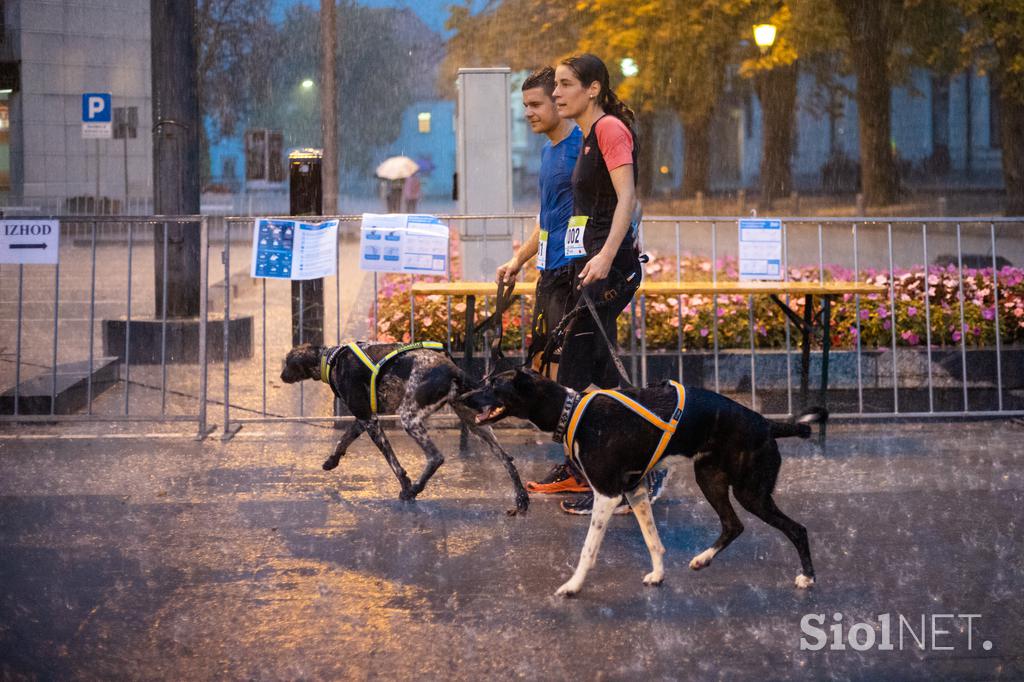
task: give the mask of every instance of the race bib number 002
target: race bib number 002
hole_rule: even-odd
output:
[[[566,258],[578,258],[586,255],[584,244],[584,236],[586,227],[588,220],[588,216],[572,216],[569,222],[564,241],[564,250]]]
[[[540,230],[539,233],[537,257],[537,268],[541,270],[546,269],[546,258],[549,234],[547,230]]]

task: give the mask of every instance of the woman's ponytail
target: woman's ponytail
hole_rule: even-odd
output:
[[[634,112],[623,102],[618,97],[610,88],[603,89],[602,96],[602,108],[608,113],[620,119],[630,130],[635,132],[635,123],[636,117]]]

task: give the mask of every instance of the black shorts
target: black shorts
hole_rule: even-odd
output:
[[[573,268],[571,263],[552,270],[543,270],[537,283],[531,340],[528,351],[527,364],[531,363],[536,356],[544,351],[550,334],[557,326],[575,299],[573,291]],[[550,363],[559,363],[559,349],[555,348],[549,358]]]
[[[563,344],[558,372],[558,383],[576,390],[583,390],[592,383],[601,388],[612,388],[619,385],[620,379],[607,345],[596,326],[593,317],[588,311],[577,318],[567,330]],[[617,254],[608,277],[587,286],[586,290],[597,309],[603,327],[610,341],[617,347],[617,335],[616,320],[630,302],[641,283],[643,272],[637,251],[633,249],[623,249]],[[581,259],[573,263],[572,282],[576,282],[585,262]],[[572,305],[576,306],[576,294]]]

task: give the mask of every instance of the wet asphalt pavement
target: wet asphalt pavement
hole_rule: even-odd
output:
[[[512,679],[1024,679],[1024,560],[1024,427],[1011,421],[944,425],[832,425],[824,457],[811,442],[786,441],[776,498],[781,508],[808,527],[819,582],[809,591],[794,590],[797,554],[783,536],[736,506],[747,530],[708,569],[693,573],[686,564],[718,535],[718,519],[695,485],[689,461],[676,459],[665,497],[655,505],[655,517],[666,551],[666,582],[658,589],[640,584],[650,564],[642,537],[632,517],[615,517],[581,596],[568,600],[552,596],[576,564],[588,519],[562,514],[553,498],[536,497],[525,517],[507,517],[512,488],[498,462],[486,454],[458,456],[456,431],[435,432],[448,460],[416,503],[400,503],[396,480],[364,435],[332,473],[319,468],[337,432],[309,426],[247,427],[228,443],[171,436],[60,438],[42,428],[3,426],[0,439],[0,679],[58,679]],[[558,447],[528,430],[501,430],[498,436],[515,455],[524,479],[539,477],[560,457]],[[410,440],[391,431],[400,458],[412,474],[423,462]],[[823,650],[800,650],[800,642],[818,644],[813,631],[801,632],[801,619],[819,613]],[[890,614],[892,650],[880,650],[885,613]],[[841,626],[843,650],[832,650],[834,625]],[[856,644],[875,643],[859,652],[846,639],[852,628]]]

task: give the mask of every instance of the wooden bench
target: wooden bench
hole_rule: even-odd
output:
[[[739,282],[690,281],[672,282],[643,282],[637,296],[675,297],[681,295],[723,295],[768,296],[783,312],[800,332],[802,357],[800,394],[801,408],[808,407],[810,350],[812,336],[820,340],[822,351],[820,390],[820,405],[825,407],[828,382],[832,300],[847,294],[855,295],[888,294],[888,286],[853,282],[773,282],[761,281]],[[441,295],[466,298],[466,343],[463,366],[468,370],[472,357],[476,298],[480,296],[497,296],[496,282],[458,282],[415,282],[412,288],[412,296],[429,295]],[[802,317],[782,300],[787,296],[804,298],[804,308]],[[534,295],[535,282],[516,282],[515,294]],[[820,299],[820,306],[815,310],[815,298]]]

